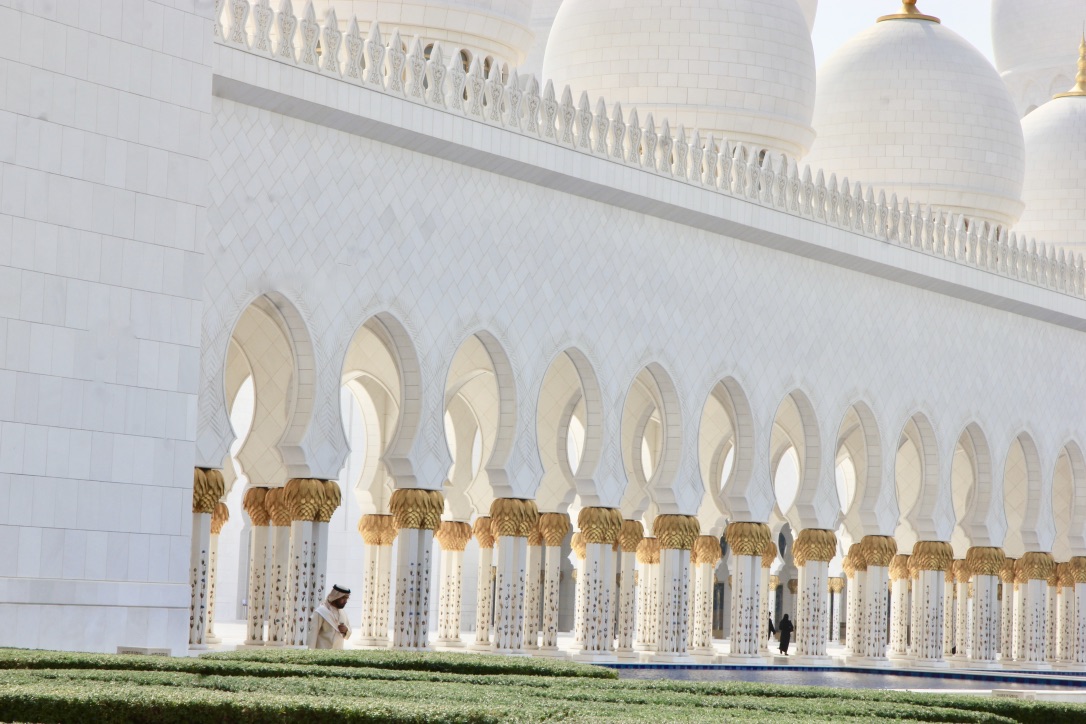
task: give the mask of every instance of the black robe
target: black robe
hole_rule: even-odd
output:
[[[780,652],[787,652],[794,626],[790,619],[783,619],[778,626],[778,629],[780,633]]]

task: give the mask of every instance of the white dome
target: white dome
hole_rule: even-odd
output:
[[[345,30],[352,16],[356,16],[363,36],[368,33],[371,21],[377,21],[387,38],[397,28],[404,42],[409,43],[414,36],[419,36],[424,47],[439,41],[447,59],[453,49],[465,50],[470,56],[517,68],[525,59],[532,45],[533,34],[530,28],[532,0],[412,0],[408,2],[374,2],[370,0],[314,0],[318,18],[323,18],[328,9],[334,8],[341,25]],[[292,0],[297,15],[304,12],[305,0]],[[272,5],[277,7],[277,0],[273,0]]]
[[[1073,96],[1054,99],[1028,115],[1022,122],[1027,152],[1026,170],[1023,197],[1026,208],[1015,230],[1020,234],[1042,241],[1072,248],[1079,253],[1086,252],[1086,96]]]
[[[1077,46],[1086,18],[1086,4],[1081,0],[993,0],[991,21],[994,54],[997,67],[1011,91],[1021,115],[1045,103],[1055,94],[1064,91],[1073,83],[1073,66],[1069,68],[1067,51]]]
[[[658,128],[666,117],[675,131],[681,123],[691,134],[694,129],[787,154],[802,157],[814,137],[810,125],[814,103],[815,62],[809,29],[796,0],[596,0],[565,0],[551,30],[544,62],[544,78],[553,81],[558,92],[568,83],[577,98],[585,90],[594,102],[604,97],[609,109],[619,101],[627,112],[636,106],[642,123],[650,111]]]
[[[964,39],[937,22],[911,18],[880,21],[845,44],[821,67],[814,123],[818,136],[806,163],[817,169],[868,184],[904,199],[1008,226],[1015,222],[1022,211],[1021,190],[1024,168],[1022,128],[1008,92],[990,63]]]
[[[809,31],[813,31],[818,7],[818,0],[797,0],[807,22]]]

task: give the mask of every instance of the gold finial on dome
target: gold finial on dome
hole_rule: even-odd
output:
[[[1075,86],[1069,91],[1055,95],[1054,98],[1072,97],[1079,96],[1086,96],[1086,32],[1084,32],[1079,48],[1079,53],[1078,68]]]
[[[917,0],[903,0],[902,7],[898,13],[883,16],[878,18],[878,22],[901,19],[922,20],[937,23],[941,22],[939,18],[921,13],[916,6]]]

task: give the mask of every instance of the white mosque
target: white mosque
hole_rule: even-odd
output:
[[[309,615],[332,582],[351,587],[352,645],[417,650],[456,648],[601,660],[765,662],[767,618],[795,618],[798,661],[863,665],[1086,668],[1086,149],[1086,8],[1080,0],[992,0],[996,66],[938,19],[939,0],[871,1],[871,24],[816,71],[811,39],[815,0],[131,0],[121,3],[60,2],[0,8],[0,169],[0,621],[0,646],[182,654],[212,645],[295,646],[305,642]],[[244,640],[222,642],[225,623],[243,620]]]

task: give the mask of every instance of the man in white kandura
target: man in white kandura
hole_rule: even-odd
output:
[[[345,639],[350,636],[351,631],[346,613],[343,610],[349,600],[350,590],[334,584],[326,599],[315,610],[310,623],[308,643],[309,649],[342,649]]]

